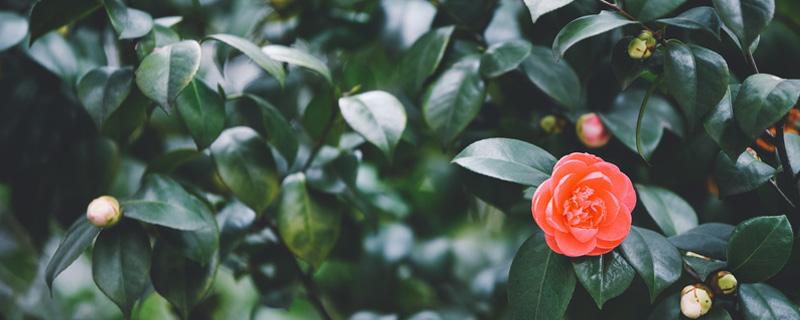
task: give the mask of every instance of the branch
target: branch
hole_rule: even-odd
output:
[[[630,20],[633,21],[639,22],[645,29],[655,34],[655,32],[651,29],[645,25],[638,21],[638,19],[633,16],[626,11],[622,8],[617,5],[617,4],[609,2],[605,0],[600,0],[600,2],[613,9],[621,14]]]
[[[755,60],[752,54],[749,49],[750,48],[744,48],[745,52],[745,57],[748,63],[751,67],[753,71],[754,75],[760,73]]]

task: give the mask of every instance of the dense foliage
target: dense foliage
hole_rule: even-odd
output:
[[[8,0],[0,4],[0,296],[0,318],[269,319],[504,319],[676,319],[687,316],[709,319],[800,319],[800,247],[797,242],[800,219],[800,63],[800,4],[791,0],[199,0]],[[570,176],[553,172],[558,159],[575,151],[593,153],[609,163],[597,183],[625,198],[608,197],[605,204],[631,214],[608,242],[600,235],[597,246],[559,250],[549,226],[536,219],[538,193],[556,194],[555,209],[541,203],[539,213],[562,212],[555,188]]]

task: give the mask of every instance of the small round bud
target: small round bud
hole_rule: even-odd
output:
[[[718,271],[715,276],[712,285],[717,293],[728,295],[735,293],[737,289],[738,282],[734,275],[727,271]]]
[[[122,215],[119,203],[114,197],[108,196],[101,196],[101,197],[94,199],[89,205],[87,209],[86,215],[90,223],[98,227],[105,228],[110,227],[118,223]]]
[[[557,134],[562,132],[565,124],[565,121],[553,115],[547,115],[541,119],[539,124],[543,131],[549,134]]]
[[[638,38],[633,38],[630,42],[628,46],[628,53],[630,58],[635,59],[643,59],[647,51],[647,46],[646,41]]]
[[[586,146],[590,148],[600,148],[607,144],[611,137],[610,133],[606,129],[599,116],[595,113],[589,113],[581,116],[578,120],[576,126],[576,133],[581,142]]]
[[[692,319],[696,319],[706,314],[711,309],[712,305],[713,294],[710,291],[704,284],[695,284],[693,285],[689,285],[683,288],[681,292],[680,305],[681,313],[688,318]]]

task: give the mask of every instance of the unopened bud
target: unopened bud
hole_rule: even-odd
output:
[[[628,53],[630,58],[635,59],[643,59],[647,51],[647,46],[646,41],[637,38],[633,38],[630,42],[628,46]]]
[[[547,115],[541,119],[539,124],[543,131],[549,134],[557,134],[562,132],[565,124],[565,121],[553,115]]]
[[[586,146],[590,148],[600,148],[607,144],[611,137],[610,133],[606,129],[599,116],[595,113],[589,113],[581,116],[578,120],[576,126],[576,133],[581,142]]]
[[[708,313],[712,306],[713,293],[703,284],[695,284],[693,285],[689,285],[683,288],[681,292],[680,305],[681,313],[688,318],[692,319],[696,319]]]
[[[725,295],[729,295],[735,293],[737,289],[738,282],[734,275],[727,271],[718,271],[713,279],[712,287],[714,287],[716,293],[720,293]]]
[[[101,197],[94,199],[89,205],[87,209],[86,215],[90,223],[98,227],[105,228],[115,225],[120,219],[122,215],[119,203],[114,197],[108,196],[101,196]]]

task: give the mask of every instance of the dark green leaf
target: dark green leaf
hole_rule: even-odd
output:
[[[645,69],[645,63],[640,59],[631,59],[628,53],[628,47],[632,37],[626,37],[624,38],[620,39],[614,47],[611,58],[613,71],[623,90],[625,89],[639,77]]]
[[[262,213],[277,196],[279,189],[277,176],[274,161],[265,141],[253,129],[246,127],[227,128],[211,146],[210,149],[215,161],[219,175],[236,197],[249,206],[258,214]]]
[[[102,134],[114,140],[121,145],[126,145],[136,138],[143,128],[147,119],[149,109],[151,105],[151,101],[143,95],[137,87],[132,86],[130,93],[123,103],[106,120],[101,130]]]
[[[751,139],[744,133],[734,119],[733,103],[738,93],[739,86],[730,86],[728,90],[719,103],[706,119],[704,125],[705,129],[708,134],[720,147],[727,156],[731,158],[738,157],[747,147],[750,143]]]
[[[133,72],[132,68],[123,68],[102,67],[92,70],[85,75],[79,80],[77,88],[78,97],[99,129],[102,128],[105,122],[123,103],[131,92],[133,81]]]
[[[225,102],[220,95],[201,80],[195,79],[179,94],[176,100],[176,105],[178,112],[192,137],[200,150],[204,149],[214,142],[225,127]]]
[[[149,237],[139,223],[128,220],[111,229],[103,230],[98,238],[92,254],[92,274],[94,281],[104,294],[116,304],[128,318],[132,308],[149,284],[149,271],[151,260],[151,250]]]
[[[149,33],[153,26],[153,20],[150,14],[136,9],[132,9],[127,7],[122,0],[102,0],[112,25],[119,35],[119,39],[131,39],[141,37]]]
[[[723,261],[711,259],[706,259],[698,257],[686,255],[683,258],[684,262],[689,268],[695,272],[699,278],[698,280],[705,281],[710,274],[716,271],[721,270],[727,266],[727,262]]]
[[[734,102],[733,110],[735,118],[744,132],[754,139],[779,120],[794,106],[800,96],[800,80],[786,80],[769,74],[757,74],[749,77],[744,81]]]
[[[778,273],[786,263],[792,251],[793,235],[792,228],[786,216],[763,216],[747,220],[738,225],[731,236],[727,249],[727,259],[731,272],[735,274],[738,281],[747,283],[764,281]]]
[[[511,319],[548,319],[563,319],[575,288],[575,273],[571,270],[569,260],[564,256],[558,255],[547,246],[542,232],[537,232],[524,242],[517,252],[512,262],[508,278],[508,297]]]
[[[769,23],[773,16],[775,8],[774,0],[713,0],[713,3],[721,19],[737,38],[741,44],[740,48],[749,48],[762,31]]]
[[[144,95],[160,104],[165,110],[169,110],[182,90],[189,85],[199,69],[201,49],[198,43],[192,40],[186,40],[154,49],[151,53],[144,58],[136,71],[136,83]]]
[[[680,254],[676,248],[660,234],[650,230],[632,226],[630,233],[621,245],[622,252],[626,259],[633,267],[644,281],[649,289],[651,302],[655,300],[662,291],[679,279],[682,271],[682,263]]]
[[[666,236],[674,236],[685,232],[697,226],[698,220],[694,209],[684,200],[679,196],[671,191],[660,187],[637,184],[636,187],[640,199],[646,210]]]
[[[496,77],[515,69],[531,54],[532,46],[528,41],[519,39],[517,40],[512,40],[495,44],[489,47],[481,58],[481,63],[480,70],[482,75],[489,78]]]
[[[54,74],[62,78],[68,85],[73,85],[81,72],[78,58],[74,49],[62,36],[56,33],[51,33],[42,37],[29,48],[28,53],[35,61]]]
[[[278,59],[273,60],[270,54],[266,53],[253,43],[243,38],[237,36],[225,34],[215,34],[207,37],[224,43],[242,52],[251,59],[268,73],[277,79],[279,83],[283,84],[285,80],[285,72],[282,65],[277,61],[282,61]]]
[[[580,17],[572,21],[562,28],[555,38],[553,45],[553,50],[557,56],[563,56],[566,51],[577,42],[600,34],[635,22],[628,19],[618,13],[609,11],[601,11],[599,14]]]
[[[45,271],[45,279],[48,286],[52,291],[52,284],[54,279],[64,270],[69,266],[91,245],[95,238],[101,230],[88,222],[85,216],[81,215],[71,226],[66,232],[56,251],[50,259]]]
[[[407,94],[416,97],[425,82],[437,69],[443,57],[455,27],[451,26],[447,26],[431,30],[418,39],[404,54],[400,62],[397,70],[398,74],[398,79],[402,82]]]
[[[23,17],[13,12],[0,11],[0,52],[1,52],[14,46],[23,40],[24,40],[28,32],[28,21]]]
[[[267,141],[278,149],[278,150],[290,166],[294,161],[299,147],[299,143],[296,135],[290,124],[279,110],[266,100],[254,95],[248,95],[249,98],[254,101],[261,110],[262,120],[268,134]]]
[[[684,44],[677,40],[668,40],[666,46],[664,68],[665,83],[672,96],[676,99],[688,121],[690,129],[694,128],[705,116],[711,110],[720,103],[728,88],[728,67],[722,56],[710,50],[697,46]]]
[[[161,155],[149,163],[146,170],[146,173],[154,173],[169,174],[182,165],[188,162],[198,158],[203,155],[200,151],[193,149],[178,149],[167,152]]]
[[[800,171],[800,135],[786,132],[784,135],[785,144],[788,158],[792,169],[793,170],[793,174],[797,175]]]
[[[667,238],[671,243],[681,250],[691,251],[705,256],[717,259],[726,259],[725,250],[729,238],[734,229],[734,226],[720,223],[705,223],[681,234]]]
[[[392,159],[394,149],[399,142],[406,125],[406,113],[404,107],[400,101],[392,95],[383,91],[371,91],[360,94],[339,99],[339,108],[344,119],[351,127],[368,141],[383,151],[388,159]]]
[[[721,151],[717,156],[714,174],[721,196],[726,196],[743,193],[754,190],[767,181],[778,172],[777,170],[765,163],[757,159],[747,152],[742,152],[735,163]]]
[[[643,154],[649,159],[662,138],[664,129],[668,129],[679,136],[683,136],[684,129],[683,121],[672,105],[666,99],[653,93],[648,102],[648,107],[642,121],[640,136]],[[627,90],[619,94],[613,102],[610,110],[600,114],[602,120],[611,133],[631,150],[636,152],[636,122],[645,92],[641,90]]]
[[[624,9],[640,21],[648,22],[666,15],[681,6],[687,0],[629,0],[624,2]]]
[[[712,7],[700,6],[688,10],[675,17],[656,20],[655,22],[678,27],[695,30],[703,30],[708,32],[715,36],[718,39],[720,39],[720,19],[716,12]]]
[[[793,303],[782,293],[778,290],[766,284],[758,283],[754,284],[744,284],[740,285],[739,294],[739,300],[742,311],[743,318],[747,320],[767,320],[790,319],[800,319],[800,312],[798,312],[798,306]]]
[[[201,201],[186,191],[180,184],[168,177],[156,174],[151,174],[144,177],[140,189],[131,199],[121,203],[124,216],[147,223],[180,230],[196,230],[205,226],[202,209],[205,208]]]
[[[182,318],[186,319],[190,310],[204,299],[211,288],[219,264],[215,257],[210,263],[203,265],[182,256],[180,252],[166,243],[157,242],[154,247],[150,274],[153,286],[157,292],[178,310]]]
[[[603,255],[594,257],[586,257],[578,258],[573,260],[573,267],[578,280],[590,294],[599,308],[602,309],[604,303],[609,300],[623,293],[630,285],[635,275],[635,271],[621,255],[616,250]]]
[[[281,187],[282,191],[278,210],[278,231],[293,254],[315,267],[319,267],[333,248],[339,235],[341,227],[341,216],[334,203],[326,196],[313,193],[307,188],[305,175],[301,173],[296,173],[285,178]]]
[[[96,0],[41,0],[34,5],[30,15],[30,21],[31,43],[43,35],[51,31],[74,22],[87,16],[94,11],[101,7],[100,1]]]
[[[427,123],[444,143],[450,143],[471,123],[482,107],[486,91],[485,85],[479,74],[479,56],[469,56],[464,58],[450,68],[444,71],[428,88],[422,100],[424,118]]]
[[[138,59],[143,59],[156,48],[179,42],[181,40],[179,35],[172,29],[163,25],[155,24],[149,33],[138,41],[135,47]]]
[[[268,57],[272,59],[306,68],[315,72],[321,75],[331,84],[332,80],[330,72],[327,66],[317,58],[301,50],[293,48],[277,45],[267,45],[261,49]]]
[[[478,141],[471,144],[459,153],[452,161],[457,164],[471,171],[502,180],[530,186],[537,186],[549,177],[556,160],[551,154],[539,147],[520,140],[504,138],[491,138]]]
[[[570,65],[564,60],[558,60],[549,49],[539,46],[534,46],[529,57],[521,65],[522,69],[528,78],[543,92],[555,101],[560,105],[568,109],[577,109],[582,100],[582,93],[580,81],[577,75]]]
[[[540,16],[565,6],[573,2],[575,0],[523,0],[528,9],[533,23],[537,23],[536,22]]]
[[[653,308],[649,315],[647,319],[650,320],[673,320],[682,319],[680,308],[680,292],[675,293],[670,295],[665,298],[657,305]]]
[[[219,229],[211,211],[201,201],[197,201],[191,204],[193,205],[192,210],[197,213],[202,222],[202,226],[197,229],[189,231],[185,230],[162,230],[161,236],[164,241],[170,243],[175,249],[180,251],[183,256],[201,264],[206,264],[217,256],[219,245]]]
[[[227,255],[236,248],[238,244],[246,235],[255,220],[256,216],[254,211],[239,201],[232,201],[219,212],[216,217],[217,223],[220,227],[219,244],[220,257],[224,260]]]

